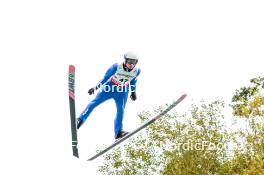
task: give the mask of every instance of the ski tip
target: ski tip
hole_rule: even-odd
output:
[[[73,65],[69,65],[69,72],[75,72],[75,66]]]
[[[184,99],[186,99],[184,98],[188,95],[187,94],[183,94],[177,101],[179,101],[179,102],[183,100]]]
[[[186,94],[184,94],[180,97],[184,98],[188,95]]]

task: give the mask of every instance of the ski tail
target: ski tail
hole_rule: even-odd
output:
[[[75,103],[75,67],[73,65],[69,65],[68,80],[69,99],[70,111],[71,126],[72,142],[72,146],[73,156],[79,158],[78,147],[77,129],[76,128],[76,120]]]

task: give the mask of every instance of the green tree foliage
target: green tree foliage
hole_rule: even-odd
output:
[[[256,122],[256,118],[251,118],[253,119],[246,118],[245,120],[248,125],[249,126],[245,129],[237,133],[233,139],[236,138],[235,141],[235,148],[233,152],[233,156],[229,160],[225,161],[221,168],[220,174],[224,174],[255,175],[263,175],[264,173],[264,122],[262,118]]]
[[[245,175],[260,175],[264,174],[264,111],[263,107],[264,103],[264,78],[258,77],[250,80],[252,85],[248,87],[243,87],[236,91],[236,92],[232,99],[233,114],[236,116],[245,117],[244,121],[246,122],[248,127],[243,131],[240,132],[239,135],[240,140],[244,140],[244,145],[237,144],[237,148],[234,155],[233,159],[226,164],[233,173]],[[257,119],[256,116],[260,116]]]
[[[130,175],[144,174],[148,175],[155,174],[167,174],[171,175],[176,174],[212,174],[219,171],[221,165],[227,157],[226,147],[229,139],[223,123],[223,116],[220,112],[224,106],[224,102],[214,101],[213,103],[207,104],[203,102],[198,106],[194,105],[191,107],[190,114],[180,115],[176,113],[168,114],[159,120],[149,126],[149,127],[134,138],[129,139],[128,142],[105,156],[105,164],[99,169],[103,174],[122,175]],[[163,107],[160,107],[153,112],[155,113],[143,112],[138,115],[143,122],[149,119],[163,110]]]
[[[236,116],[247,117],[252,116],[250,117],[259,116],[264,116],[264,77],[259,77],[255,78],[252,78],[250,81],[251,85],[247,87],[245,86],[242,87],[238,90],[236,90],[235,94],[232,99],[232,103],[231,105],[233,109],[233,114]]]
[[[241,124],[241,120],[247,125],[239,131],[235,131],[232,127],[227,129],[226,121],[227,121],[223,114],[223,110],[225,106],[223,102],[218,100],[211,102],[201,102],[198,104],[193,104],[190,109],[186,114],[182,115],[175,113],[169,113],[154,123],[119,146],[109,152],[104,156],[105,160],[99,171],[105,175],[264,175],[264,114],[263,110],[264,100],[263,89],[264,91],[264,78],[258,77],[250,80],[252,86],[246,87],[242,87],[236,91],[232,99],[233,116],[240,116],[240,118],[232,118],[238,121],[236,127]],[[161,112],[167,106],[156,108],[153,112],[145,111],[138,115],[142,123]]]
[[[174,149],[167,158],[169,160],[162,174],[165,175],[172,175],[191,174],[195,175],[208,174],[217,174],[219,171],[224,160],[226,160],[228,157],[226,149],[229,138],[228,133],[225,128],[223,121],[224,117],[221,113],[224,103],[219,101],[215,101],[209,104],[202,103],[199,107],[195,105],[192,106],[191,111],[191,116],[186,119],[188,124],[183,135],[182,134],[180,138],[180,142],[183,143],[181,149]],[[187,143],[191,143],[194,147],[183,147]]]
[[[104,174],[115,175],[126,175],[149,174],[147,175],[156,174],[160,174],[160,172],[165,165],[166,161],[164,154],[164,150],[170,149],[169,142],[170,144],[173,140],[170,138],[174,138],[180,135],[181,127],[182,127],[175,119],[175,117],[182,118],[185,116],[180,116],[176,114],[170,115],[167,114],[157,122],[152,124],[134,137],[130,138],[125,144],[115,149],[110,153],[105,156],[105,161],[104,166],[101,166],[99,171]],[[164,108],[159,106],[153,113],[147,111],[143,112],[138,115],[142,122],[142,123],[148,120],[152,117],[160,113]]]

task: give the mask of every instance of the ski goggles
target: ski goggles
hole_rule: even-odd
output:
[[[135,65],[136,63],[137,65],[138,60],[134,59],[126,59],[126,63]]]

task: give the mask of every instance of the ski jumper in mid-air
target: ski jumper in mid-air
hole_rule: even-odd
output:
[[[94,94],[94,91],[100,88],[100,89],[95,98],[89,103],[85,109],[81,114],[77,120],[77,130],[81,127],[85,121],[89,116],[95,107],[108,100],[113,98],[116,104],[117,112],[116,117],[114,121],[114,126],[115,140],[124,137],[129,132],[124,131],[122,123],[124,116],[124,112],[130,89],[131,93],[130,97],[134,102],[137,98],[136,93],[136,88],[137,78],[141,71],[141,70],[135,66],[138,62],[138,58],[135,54],[131,52],[127,52],[124,56],[124,62],[119,64],[117,63],[113,64],[107,71],[104,77],[96,86],[88,90],[89,95]]]

